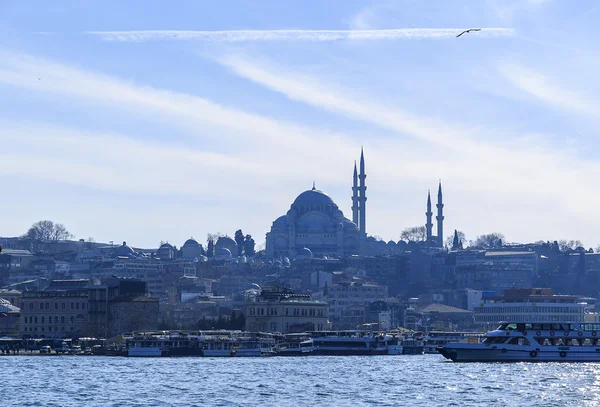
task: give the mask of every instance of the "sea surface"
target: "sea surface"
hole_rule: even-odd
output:
[[[0,356],[0,406],[120,406],[353,406],[600,406],[600,363],[452,363],[437,355],[405,356],[348,357],[194,358],[139,358],[80,356],[45,357],[41,356]]]

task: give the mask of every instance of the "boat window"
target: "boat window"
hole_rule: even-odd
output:
[[[576,339],[571,339],[570,344],[572,346],[579,346],[579,341]]]
[[[554,329],[552,324],[542,324],[543,328],[541,329],[546,330],[552,330]]]
[[[545,338],[542,343],[543,346],[551,346],[551,343],[549,339],[547,338]]]
[[[532,324],[532,329],[538,331],[536,330],[541,330],[546,328],[543,328],[544,325],[543,324],[539,324],[535,323],[537,324]]]
[[[483,341],[482,343],[489,344],[500,344],[505,342],[506,338],[507,337],[486,337]]]
[[[511,324],[507,324],[505,328],[507,330],[516,330],[517,328],[517,324],[515,323],[509,323]]]
[[[559,339],[555,340],[555,346],[560,346],[564,345],[563,339],[561,338],[557,338]]]
[[[531,330],[532,328],[532,324],[530,323],[526,323],[524,327],[527,330]]]
[[[564,330],[563,326],[560,324],[552,324],[551,327],[552,330]]]
[[[530,341],[527,338],[523,337],[513,337],[508,343],[508,344],[515,345],[528,346],[530,345]]]
[[[587,337],[584,341],[583,339],[582,346],[591,346],[593,345],[592,341],[588,338]]]

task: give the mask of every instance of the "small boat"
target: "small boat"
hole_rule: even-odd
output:
[[[403,347],[402,354],[407,355],[419,355],[423,354],[424,350],[424,344],[422,340],[417,337],[405,337],[402,342]]]

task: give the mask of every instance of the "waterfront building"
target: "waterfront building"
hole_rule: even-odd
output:
[[[112,277],[88,286],[88,310],[89,322],[88,331],[91,336],[100,337],[110,337],[128,331],[140,329],[152,329],[156,326],[158,318],[158,300],[152,297],[150,302],[139,298],[147,298],[147,283],[142,280]]]
[[[481,305],[474,309],[474,317],[476,325],[493,326],[503,321],[514,322],[579,322],[584,321],[586,304],[580,302],[577,296],[567,295],[556,295],[551,288],[540,288],[522,289],[514,288],[505,290],[503,296],[483,297]]]
[[[20,313],[20,309],[12,304],[7,300],[3,298],[0,298],[0,337],[14,337],[18,336],[19,332]]]
[[[328,330],[328,303],[311,299],[310,295],[294,294],[291,290],[281,287],[264,287],[257,293],[248,295],[246,302],[246,331],[253,331],[291,333],[309,331],[319,331]]]
[[[42,290],[26,291],[22,292],[21,307],[20,336],[25,337],[37,338],[44,337],[78,337],[83,336],[87,333],[88,311],[88,280],[53,280],[48,287]]]

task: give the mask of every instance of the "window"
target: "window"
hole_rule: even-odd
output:
[[[55,307],[54,307],[56,311],[58,308],[58,303],[55,303]]]
[[[61,303],[61,309],[66,309],[66,305],[63,301],[63,303]]]
[[[82,303],[81,305],[81,309],[84,310],[86,309],[86,303]]]
[[[61,323],[63,323],[64,325],[65,321],[65,317],[63,316],[61,316]]]
[[[76,306],[77,311],[80,307],[80,304],[78,303],[75,304]]]

